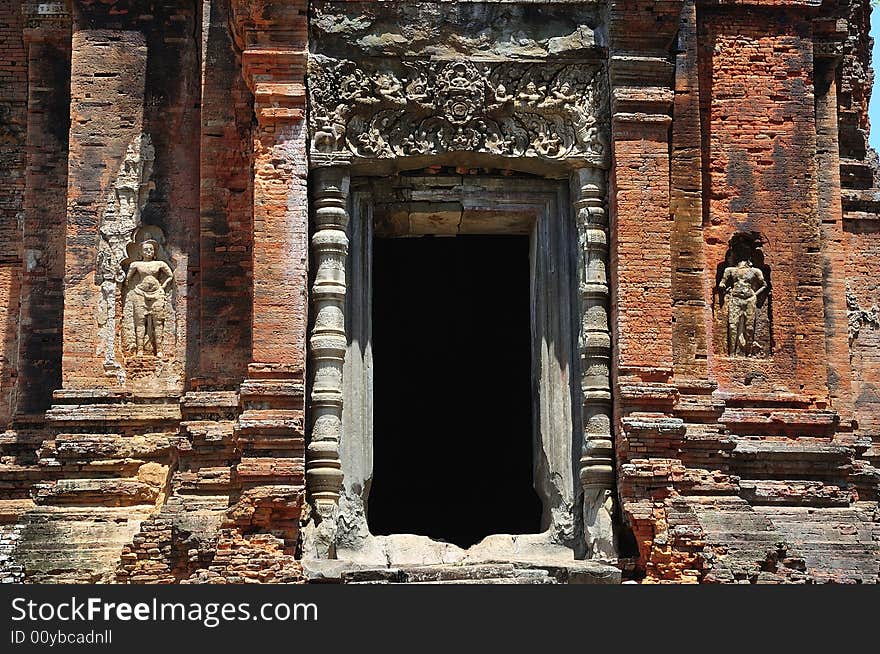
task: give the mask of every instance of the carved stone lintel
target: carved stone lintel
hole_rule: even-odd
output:
[[[554,161],[572,160],[599,167],[607,167],[609,155],[604,71],[599,64],[561,64],[489,63],[460,60],[433,62],[384,60],[377,63],[355,62],[314,55],[309,58],[309,83],[311,152],[326,153],[343,152],[362,159],[390,159],[399,157],[435,155],[450,152],[475,152],[507,157],[528,157]]]
[[[318,523],[335,524],[335,514],[342,484],[342,473],[339,452],[343,400],[342,373],[347,343],[344,320],[344,304],[346,291],[345,264],[348,248],[347,226],[348,222],[347,203],[350,179],[347,167],[329,167],[315,170],[313,187],[314,227],[312,249],[316,267],[312,298],[315,319],[310,341],[310,354],[313,377],[310,407],[311,428],[307,456],[307,480]]]
[[[609,290],[607,272],[608,252],[607,231],[608,225],[605,207],[605,172],[596,168],[584,168],[576,171],[571,179],[578,235],[578,262],[581,327],[580,336],[581,383],[583,403],[583,439],[580,463],[580,478],[584,491],[584,526],[588,558],[600,560],[615,560],[616,551],[612,526],[614,475],[614,460],[611,421],[611,394],[609,372],[611,347],[608,311]]]

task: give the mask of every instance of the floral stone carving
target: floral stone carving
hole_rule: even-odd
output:
[[[558,64],[488,63],[459,60],[438,62],[394,62],[387,60],[371,66],[314,55],[309,62],[310,126],[312,153],[341,153],[371,159],[432,155],[455,151],[470,151],[510,157],[535,157],[550,160],[576,159],[584,164],[606,167],[609,153],[604,71],[596,64]]]
[[[866,326],[872,329],[880,329],[880,310],[876,305],[867,310],[861,306],[856,296],[848,287],[846,290],[846,299],[848,318],[848,331],[850,344],[854,340],[858,338],[861,330]]]

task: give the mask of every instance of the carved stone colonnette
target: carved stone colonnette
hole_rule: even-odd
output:
[[[580,292],[583,438],[580,476],[585,495],[584,526],[588,558],[610,560],[616,557],[611,520],[613,483],[607,265],[607,221],[604,206],[606,169],[609,161],[606,75],[600,64],[385,60],[356,63],[312,54],[309,60],[310,154],[315,227],[312,248],[317,267],[312,301],[315,316],[310,357],[314,378],[311,406],[312,421],[307,477],[312,498],[324,523],[334,512],[342,484],[339,444],[342,427],[342,366],[346,343],[344,316],[347,198],[351,165],[397,159],[436,161],[456,152],[493,158],[497,164],[515,168],[520,162],[540,162],[556,176],[570,171],[579,245],[578,268]],[[325,524],[307,550],[316,555],[332,552],[333,527]]]

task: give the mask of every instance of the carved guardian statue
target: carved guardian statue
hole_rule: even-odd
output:
[[[129,267],[126,278],[126,302],[131,304],[134,335],[134,345],[138,356],[149,355],[161,357],[165,331],[167,292],[173,277],[172,269],[164,261],[155,259],[157,244],[155,240],[146,240],[141,245],[141,260],[132,262]]]

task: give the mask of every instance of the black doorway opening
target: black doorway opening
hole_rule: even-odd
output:
[[[369,495],[368,521],[372,534],[418,534],[468,547],[491,534],[539,533],[542,507],[533,485],[529,239],[525,236],[458,236],[374,240],[372,286],[374,385],[373,479]]]

